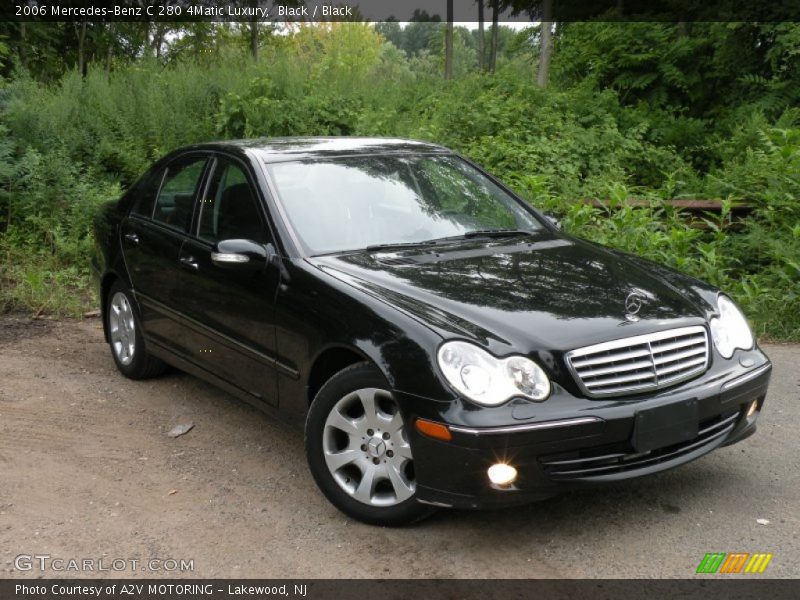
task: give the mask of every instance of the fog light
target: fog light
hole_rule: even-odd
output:
[[[754,400],[749,407],[747,413],[747,418],[749,418],[753,416],[757,411],[758,405],[758,401]]]
[[[501,486],[509,485],[514,482],[517,476],[517,470],[512,466],[502,463],[498,463],[491,466],[488,470],[488,477],[493,484]]]

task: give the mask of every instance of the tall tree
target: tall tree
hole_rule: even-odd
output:
[[[257,17],[253,17],[250,24],[250,49],[251,55],[254,61],[258,61],[259,51],[259,25]]]
[[[454,17],[453,12],[453,0],[447,0],[447,21],[445,35],[445,71],[444,76],[446,80],[452,79],[453,73],[453,21]]]
[[[77,37],[77,69],[81,75],[85,75],[86,71],[86,50],[85,46],[87,29],[87,23],[84,19],[74,24]]]
[[[26,24],[23,20],[19,25],[19,42],[18,51],[20,63],[23,68],[27,68],[27,41]]]
[[[250,50],[253,60],[257,62],[259,53],[259,24],[256,10],[254,9],[250,24]],[[258,0],[252,0],[251,7],[255,9],[259,4]]]
[[[484,22],[484,0],[477,0],[478,10],[478,65],[480,70],[485,70],[485,45]]]
[[[553,0],[543,0],[542,5],[542,19],[540,23],[540,43],[539,62],[537,74],[537,85],[541,88],[546,88],[548,84],[552,52]]]
[[[151,39],[151,24],[150,20],[146,19],[142,24],[144,40],[144,44],[143,47],[145,56],[153,56],[153,45]]]
[[[170,27],[170,24],[163,22],[157,22],[155,28],[152,43],[153,53],[157,59],[161,58],[166,36]]]
[[[104,70],[107,76],[109,75],[112,67],[114,51],[113,43],[109,42],[106,51],[105,65]]]
[[[489,67],[490,72],[494,72],[496,67],[496,62],[498,42],[498,31],[499,9],[499,0],[491,0],[492,12],[492,29],[490,46]]]

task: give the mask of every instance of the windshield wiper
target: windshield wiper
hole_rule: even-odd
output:
[[[522,236],[533,235],[532,231],[525,230],[505,229],[486,229],[482,230],[476,230],[464,233],[462,237],[466,239],[480,237],[501,237]]]
[[[476,230],[457,235],[412,242],[401,242],[369,245],[363,249],[368,252],[395,249],[399,249],[430,246],[443,244],[460,240],[481,237],[505,237],[530,235],[534,232],[524,230],[502,229],[486,229],[484,230]]]
[[[424,240],[426,241],[403,242],[390,243],[369,245],[364,248],[364,251],[371,252],[375,251],[388,250],[398,248],[398,249],[420,247],[436,244],[439,240]]]

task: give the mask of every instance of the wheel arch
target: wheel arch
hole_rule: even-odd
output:
[[[329,345],[320,351],[312,361],[306,385],[306,400],[309,407],[321,387],[337,373],[350,366],[360,363],[367,363],[375,367],[386,376],[385,371],[380,368],[379,364],[358,347],[342,344]]]

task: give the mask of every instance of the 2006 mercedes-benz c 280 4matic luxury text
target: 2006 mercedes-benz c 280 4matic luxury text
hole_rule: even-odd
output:
[[[430,144],[395,139],[297,138],[201,144],[175,151],[156,163],[118,202],[108,205],[96,220],[96,248],[92,261],[99,288],[106,336],[119,371],[134,379],[155,376],[168,363],[205,379],[257,405],[304,424],[308,465],[320,489],[342,512],[369,523],[398,524],[417,520],[437,506],[481,508],[528,502],[571,487],[636,477],[680,465],[753,434],[772,370],[737,306],[716,288],[665,267],[567,235],[493,177],[452,151]]]

